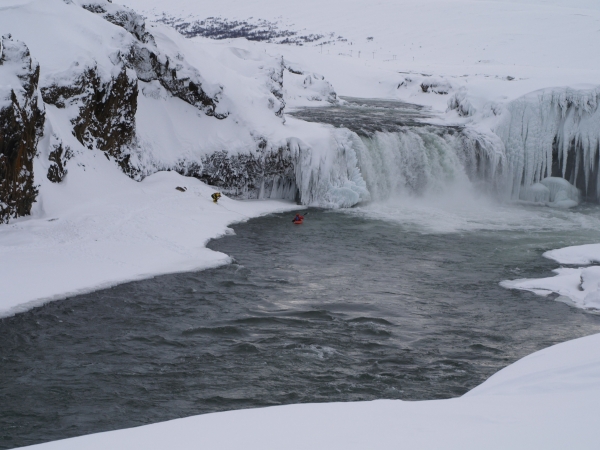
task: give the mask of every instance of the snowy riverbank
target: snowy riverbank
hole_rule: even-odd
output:
[[[0,272],[1,295],[0,300],[0,317],[26,310],[52,300],[161,274],[205,269],[227,263],[229,256],[204,248],[208,241],[228,233],[229,224],[272,212],[296,209],[298,205],[283,201],[236,201],[223,197],[215,206],[209,196],[216,190],[193,178],[184,177],[173,172],[159,172],[138,183],[128,178],[117,166],[102,155],[89,153],[85,166],[73,166],[65,182],[57,185],[45,181],[43,193],[32,217],[22,218],[0,228],[0,261],[11,261]],[[187,188],[185,192],[176,191],[177,186]]]
[[[294,405],[202,415],[135,428],[91,435],[28,447],[43,450],[79,450],[143,448],[149,450],[207,448],[232,449],[331,449],[398,448],[425,449],[555,449],[575,448],[582,450],[597,448],[597,406],[600,401],[600,334],[556,345],[528,356],[497,373],[484,383],[458,399],[412,402],[383,400],[368,402]]]
[[[563,265],[576,265],[581,267],[561,267],[552,271],[557,275],[551,277],[535,279],[519,279],[502,281],[501,286],[511,289],[517,289],[529,291],[542,296],[547,296],[553,293],[560,295],[557,299],[566,303],[583,309],[596,311],[600,310],[600,266],[591,264],[600,262],[600,244],[586,244],[588,245],[573,246],[549,251],[543,254],[544,257],[554,260]]]

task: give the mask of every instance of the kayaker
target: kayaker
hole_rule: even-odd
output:
[[[293,220],[293,222],[298,222],[303,221],[304,217],[298,214],[297,213]]]

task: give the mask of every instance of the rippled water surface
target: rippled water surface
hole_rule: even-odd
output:
[[[303,107],[291,112],[290,115],[306,121],[330,124],[335,126],[348,128],[360,134],[368,134],[378,131],[385,131],[392,132],[422,126],[427,126],[434,116],[428,108],[395,100],[371,99],[347,97],[341,97],[344,103],[323,107]],[[439,127],[447,130],[449,127]]]
[[[304,402],[349,401],[382,398],[418,400],[459,396],[514,360],[549,345],[600,331],[600,317],[530,293],[506,290],[497,285],[502,279],[547,276],[557,264],[540,256],[547,249],[600,240],[600,233],[593,226],[569,225],[569,216],[596,220],[597,210],[560,213],[551,227],[537,227],[529,218],[526,226],[509,230],[452,228],[452,233],[419,232],[420,225],[410,218],[408,225],[399,220],[409,214],[395,208],[396,220],[373,220],[365,210],[348,213],[311,210],[303,226],[292,225],[290,214],[268,216],[235,226],[236,235],[211,242],[210,247],[235,257],[235,264],[203,272],[163,276],[57,302],[0,321],[0,447],[6,448],[222,410]],[[541,209],[521,212],[526,218],[541,215]]]

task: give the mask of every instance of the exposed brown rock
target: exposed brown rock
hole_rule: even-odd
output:
[[[30,214],[32,205],[36,198],[38,191],[34,183],[33,160],[36,154],[38,141],[43,131],[44,117],[43,107],[38,101],[39,65],[32,61],[27,45],[13,40],[9,34],[0,38],[0,71],[4,77],[12,77],[20,84],[4,91],[0,90],[0,223],[7,223],[10,219]]]
[[[67,161],[72,158],[73,154],[70,148],[62,143],[62,141],[59,141],[52,146],[52,150],[49,155],[49,159],[51,163],[47,173],[47,177],[51,182],[58,183],[62,181],[68,172],[66,167]]]
[[[43,99],[47,103],[62,108],[76,104],[79,108],[79,115],[72,120],[73,128],[73,133],[80,142],[89,149],[100,149],[116,159],[126,172],[130,170],[128,165],[129,157],[129,148],[135,144],[135,115],[137,108],[137,100],[138,92],[137,79],[129,74],[127,68],[123,67],[117,76],[108,82],[103,82],[98,75],[97,67],[87,68],[70,86],[60,86],[55,84],[41,89]]]

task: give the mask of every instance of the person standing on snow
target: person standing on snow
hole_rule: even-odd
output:
[[[211,197],[212,198],[214,203],[217,204],[218,201],[221,196],[222,195],[218,192],[216,192],[212,194]]]

